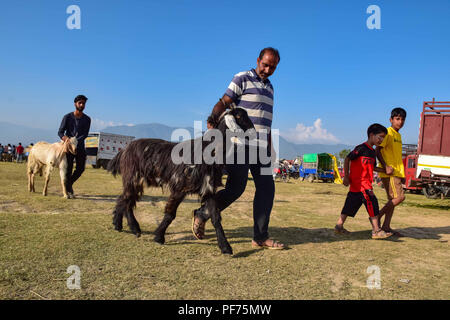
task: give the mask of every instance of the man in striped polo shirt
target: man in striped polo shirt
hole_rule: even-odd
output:
[[[273,104],[273,88],[268,78],[273,74],[280,60],[279,51],[270,47],[262,50],[257,60],[257,68],[236,74],[222,98],[216,103],[208,120],[208,128],[216,126],[220,115],[231,106],[245,108],[257,131],[259,148],[263,148],[267,155],[273,154],[270,131],[272,122]],[[218,208],[221,212],[241,196],[245,189],[248,178],[248,170],[250,170],[254,181],[256,190],[253,205],[254,231],[252,246],[259,248],[284,249],[284,245],[269,238],[268,228],[275,190],[275,185],[271,174],[263,174],[261,169],[270,167],[270,163],[265,163],[258,157],[257,163],[250,163],[247,154],[245,163],[226,164],[226,169],[228,176],[225,188],[217,193]],[[202,207],[194,211],[192,230],[196,239],[203,239],[207,218]],[[264,142],[261,136],[267,136]],[[261,149],[257,153],[261,155]]]

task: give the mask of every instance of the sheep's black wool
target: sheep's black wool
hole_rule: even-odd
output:
[[[114,176],[118,174],[122,175],[123,191],[118,198],[114,212],[113,223],[116,230],[121,231],[123,227],[122,222],[124,214],[132,232],[139,238],[141,231],[140,227],[134,215],[133,210],[143,194],[144,186],[155,187],[163,187],[171,192],[164,211],[164,218],[156,230],[154,240],[162,245],[165,241],[165,232],[171,222],[175,219],[178,206],[188,194],[196,194],[200,196],[201,203],[205,205],[207,215],[211,215],[211,220],[216,232],[219,247],[224,254],[232,254],[232,250],[225,236],[221,223],[221,217],[216,205],[215,195],[218,187],[222,186],[222,174],[224,165],[216,163],[208,164],[204,162],[200,164],[186,163],[175,164],[171,159],[172,150],[178,144],[158,139],[139,139],[133,141],[123,150],[118,153],[109,163],[108,169]],[[232,116],[241,129],[245,131],[254,127],[245,110],[241,108],[235,108],[225,113]],[[223,115],[216,128],[222,132],[223,139],[220,143],[225,154],[226,132],[227,126]],[[189,140],[180,143],[191,144],[191,159],[194,159],[194,147],[200,145],[203,151],[211,142],[202,140],[199,145],[195,140]]]

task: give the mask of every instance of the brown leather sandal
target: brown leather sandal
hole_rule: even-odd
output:
[[[275,240],[269,239],[267,239],[263,241],[258,241],[252,240],[252,247],[260,249],[283,250],[284,248],[285,250],[285,245]],[[266,243],[268,240],[273,242],[270,245]]]
[[[192,226],[192,232],[195,238],[199,240],[200,240],[204,239],[205,231],[205,227],[206,223],[207,222],[203,221],[195,216],[195,211],[193,211]]]
[[[393,233],[388,233],[381,229],[380,229],[375,232],[372,232],[372,239],[385,239],[393,235],[391,234]]]
[[[390,233],[396,237],[404,237],[404,235],[397,231],[392,229],[387,230],[383,229],[381,230],[383,230],[387,233]]]
[[[334,229],[335,234],[347,235],[351,233],[342,226],[336,225]]]

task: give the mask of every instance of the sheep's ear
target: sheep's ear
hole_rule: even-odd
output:
[[[64,142],[63,147],[63,151],[67,153],[69,150],[69,144],[67,143],[68,139],[65,141]]]
[[[233,132],[237,132],[238,130],[242,130],[240,126],[237,123],[234,117],[234,116],[228,114],[224,116],[225,122],[229,130],[230,130]]]

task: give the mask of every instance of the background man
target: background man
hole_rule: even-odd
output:
[[[24,161],[23,160],[23,155],[24,149],[21,143],[19,143],[19,144],[16,148],[16,163]]]
[[[58,136],[64,141],[69,138],[76,136],[78,141],[76,156],[68,152],[67,157],[68,164],[66,176],[66,188],[68,192],[69,198],[74,198],[73,184],[82,174],[85,168],[86,156],[84,141],[88,135],[90,127],[91,121],[90,117],[83,113],[88,98],[83,95],[78,95],[74,100],[75,111],[67,114],[62,119],[60,127],[58,131]],[[72,174],[74,158],[76,163],[76,169]]]

